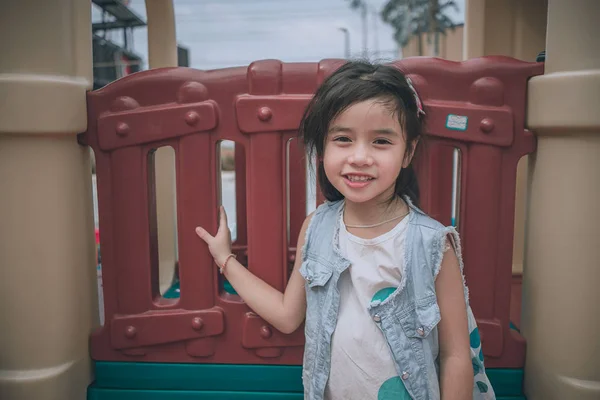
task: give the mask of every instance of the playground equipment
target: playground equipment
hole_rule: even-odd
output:
[[[235,251],[252,272],[279,290],[284,290],[300,227],[306,214],[305,173],[302,150],[294,140],[302,113],[321,80],[342,64],[343,60],[289,64],[267,59],[245,67],[204,72],[190,69],[157,69],[129,76],[88,95],[88,129],[79,141],[94,148],[98,183],[105,313],[105,326],[91,336],[91,357],[106,368],[101,362],[166,362],[175,363],[300,365],[302,361],[302,329],[290,335],[281,334],[247,308],[241,299],[225,290],[206,247],[199,244],[193,228],[199,225],[216,227],[219,176],[218,143],[225,139],[236,142],[236,180],[247,189],[237,191],[238,238]],[[512,237],[516,170],[520,157],[535,150],[534,135],[524,130],[526,84],[529,77],[543,73],[542,65],[497,56],[458,63],[435,59],[407,59],[394,64],[409,73],[428,109],[428,146],[420,165],[424,209],[449,224],[453,149],[461,151],[459,229],[463,235],[466,270],[474,312],[478,316],[487,368],[503,368],[492,375],[518,381],[507,391],[500,382],[495,390],[505,398],[519,398],[519,372],[525,364],[525,341],[509,324]],[[179,258],[180,298],[166,299],[159,294],[157,238],[153,156],[157,148],[171,146],[175,152]],[[99,378],[90,393],[94,399],[108,399],[116,393]],[[127,379],[120,382],[121,396],[144,396]],[[163,398],[177,398],[179,392],[162,392]],[[189,389],[188,383],[179,381],[177,389]],[[271,394],[285,397],[288,388]],[[222,398],[244,398],[229,392]],[[226,385],[218,391],[232,391]],[[162,365],[165,375],[170,366]],[[267,387],[257,390],[269,394]],[[162,388],[150,385],[145,390]]]
[[[246,67],[207,72],[181,68],[156,69],[128,77],[84,97],[91,84],[89,1],[37,2],[44,7],[43,21],[33,19],[20,3],[11,2],[4,13],[9,33],[0,46],[6,56],[0,62],[0,126],[0,248],[3,337],[0,343],[0,398],[83,399],[90,382],[89,351],[93,357],[95,382],[88,391],[89,399],[226,399],[301,398],[300,373],[302,334],[283,335],[268,326],[224,287],[204,246],[194,238],[193,226],[216,226],[217,181],[216,142],[233,138],[245,150],[235,154],[238,197],[238,250],[253,271],[279,289],[284,286],[293,243],[304,211],[304,186],[285,185],[288,170],[293,183],[305,177],[300,149],[286,144],[294,135],[300,111],[318,84],[340,61],[299,64],[262,61]],[[525,393],[529,399],[596,399],[599,394],[598,312],[598,241],[594,221],[599,220],[597,174],[600,169],[600,122],[594,110],[600,103],[600,59],[593,53],[599,2],[583,0],[575,8],[571,2],[555,0],[548,4],[547,60],[545,65],[500,57],[474,59],[461,64],[432,59],[403,59],[430,112],[431,149],[421,166],[425,209],[448,224],[450,216],[449,172],[454,148],[461,150],[459,227],[465,243],[465,258],[474,311],[479,321],[488,371],[497,392],[508,400],[523,398],[521,379],[525,370]],[[166,298],[158,291],[156,224],[152,172],[152,149],[168,145],[175,149],[180,298]],[[525,302],[522,334],[510,327],[509,314],[514,191],[518,158],[532,152],[524,294]],[[151,68],[176,66],[172,7],[168,2],[147,1]],[[96,330],[94,247],[88,151],[84,144],[92,146],[97,158],[105,311],[105,326]],[[57,49],[66,49],[58,56],[43,51],[49,44],[35,41],[27,34],[34,26]],[[10,53],[10,40],[27,42],[28,53]],[[469,118],[465,127],[458,118],[449,126],[448,114]],[[468,2],[467,29],[472,21],[474,2]],[[57,21],[73,29],[66,29],[56,30]],[[275,225],[262,231],[264,220]],[[536,131],[537,141],[525,127]]]

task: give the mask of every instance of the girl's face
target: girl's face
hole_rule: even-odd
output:
[[[396,180],[402,168],[410,163],[410,157],[405,157],[406,143],[398,118],[391,111],[389,105],[381,103],[381,100],[375,99],[353,104],[330,123],[325,145],[323,160],[326,176],[331,183],[349,202],[360,203],[385,201],[393,195]]]

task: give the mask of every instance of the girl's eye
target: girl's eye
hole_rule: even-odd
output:
[[[333,141],[338,142],[349,142],[351,141],[350,138],[343,136],[340,136],[333,138]]]
[[[391,142],[389,140],[385,139],[376,139],[374,142],[375,144],[380,145],[384,145],[391,144]]]

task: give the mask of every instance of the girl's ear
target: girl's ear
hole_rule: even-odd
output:
[[[417,147],[420,138],[416,138],[418,139],[413,140],[411,148],[406,150],[402,166],[403,168],[407,168],[411,163]]]

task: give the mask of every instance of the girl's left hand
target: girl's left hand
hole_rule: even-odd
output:
[[[203,227],[196,227],[196,232],[199,237],[207,243],[210,252],[218,265],[221,266],[226,259],[231,253],[231,235],[228,226],[226,213],[222,205],[219,210],[220,212],[220,221],[218,231],[214,237],[209,234]]]

